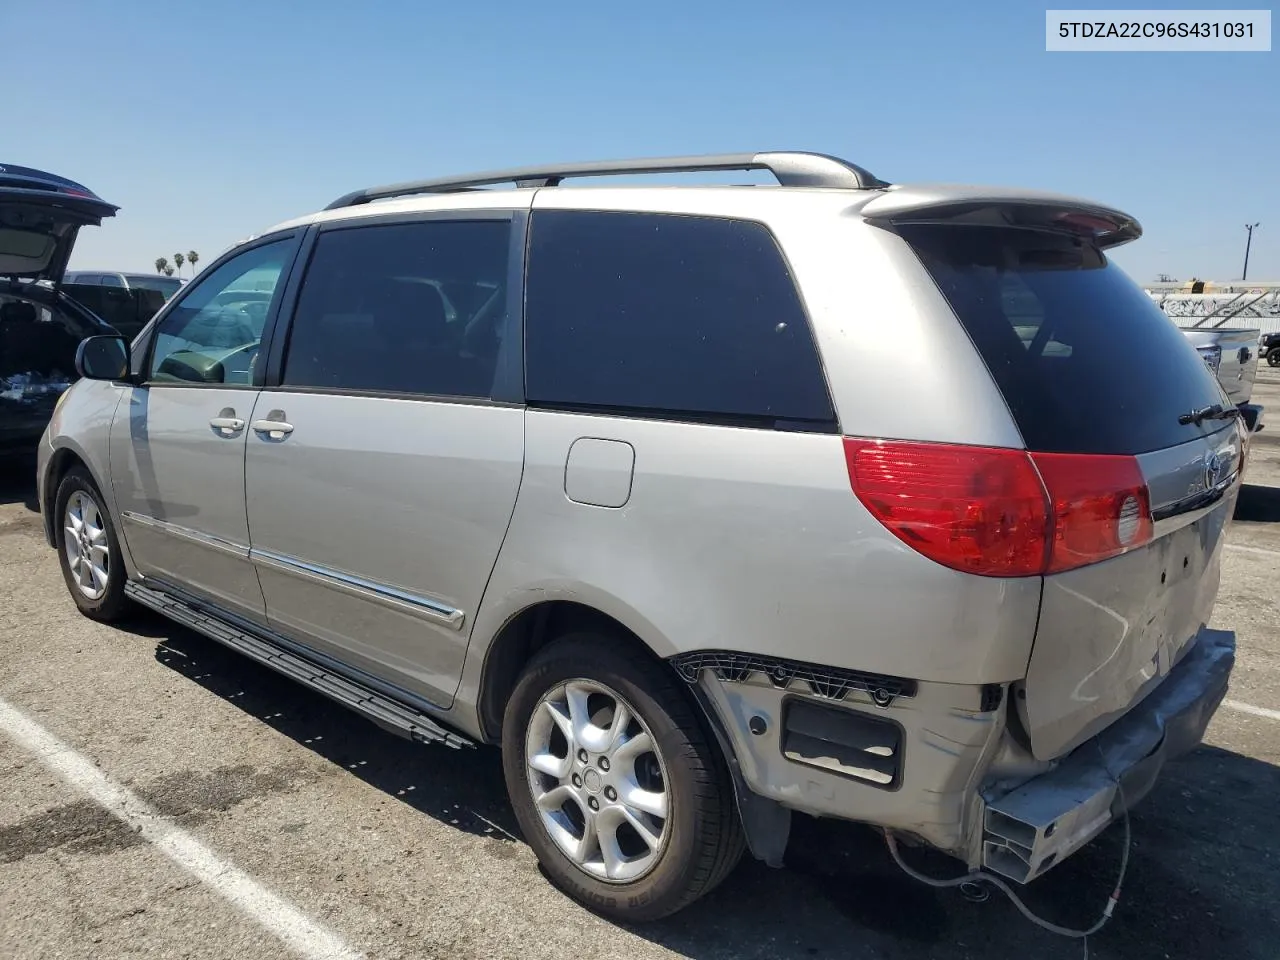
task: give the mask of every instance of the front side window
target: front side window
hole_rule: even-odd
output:
[[[511,224],[505,220],[470,221],[427,221],[342,228],[321,233],[309,264],[290,331],[282,378],[284,386],[344,391],[426,395],[486,399],[491,393],[506,310],[506,278]]]
[[[814,341],[790,272],[771,233],[759,223],[727,219],[640,213],[549,211],[533,214],[526,298],[526,387],[530,404],[643,416],[666,416],[770,428],[825,429],[834,424],[834,416]]]
[[[148,378],[153,381],[250,385],[270,304],[293,249],[293,240],[282,240],[256,247],[226,261],[201,281],[164,317],[157,330]]]

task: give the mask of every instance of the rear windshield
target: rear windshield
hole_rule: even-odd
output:
[[[1180,414],[1227,401],[1213,375],[1182,333],[1136,284],[1094,247],[1071,237],[1040,231],[977,226],[916,224],[899,226],[899,233],[913,246],[947,298],[986,363],[1030,449],[1047,452],[1139,454],[1189,441],[1221,425],[1211,420],[1202,427],[1178,424]]]

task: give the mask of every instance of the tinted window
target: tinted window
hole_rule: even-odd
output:
[[[1186,338],[1139,287],[1097,249],[1075,239],[1045,232],[971,226],[911,225],[900,229],[929,269],[983,357],[1012,412],[1028,447],[1037,451],[1137,454],[1174,445],[1202,435],[1201,428],[1177,423],[1180,413],[1226,401],[1217,383]]]
[[[181,280],[174,278],[128,275],[126,279],[130,288],[158,291],[166,300],[177,294],[182,288]]]
[[[648,214],[553,211],[533,214],[526,298],[527,393],[531,403],[708,417],[768,425],[780,420],[829,425],[834,419],[819,361],[794,284],[772,235],[760,224],[732,220]]]
[[[490,396],[505,314],[510,222],[486,219],[482,221],[432,221],[338,229],[320,233],[305,278],[291,330],[282,383],[290,386],[483,398]]]
[[[252,377],[271,300],[293,249],[293,240],[284,240],[252,248],[226,261],[194,285],[159,324],[148,377],[154,381],[179,381],[249,385]]]
[[[123,287],[124,283],[118,275],[110,274],[112,275],[103,275],[99,278],[99,282],[104,286]]]

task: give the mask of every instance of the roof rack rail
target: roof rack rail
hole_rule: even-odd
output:
[[[864,189],[882,188],[889,185],[855,164],[827,155],[804,152],[762,152],[587,162],[512,169],[454,177],[416,181],[358,190],[340,197],[324,209],[331,210],[393,197],[429,193],[457,192],[476,187],[512,183],[519,187],[543,187],[559,185],[564,179],[572,177],[763,169],[770,171],[782,186]]]

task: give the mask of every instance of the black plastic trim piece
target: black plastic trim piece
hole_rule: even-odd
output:
[[[696,683],[702,670],[710,669],[721,682],[744,682],[754,674],[761,674],[776,687],[786,689],[795,681],[804,681],[816,697],[837,701],[845,699],[850,690],[861,690],[869,694],[876,705],[886,707],[899,697],[914,697],[919,689],[915,680],[841,668],[825,666],[763,655],[720,650],[705,650],[686,653],[671,658],[672,664],[688,683]]]
[[[758,795],[749,789],[742,774],[736,754],[716,712],[703,690],[694,684],[691,689],[716,739],[733,781],[735,800],[749,850],[754,857],[772,868],[783,868],[791,824],[791,810],[772,799]]]
[[[530,211],[520,209],[511,219],[510,252],[507,281],[507,307],[504,330],[495,367],[495,375],[490,394],[494,400],[523,405],[525,401],[524,325],[526,268],[530,230]]]
[[[874,715],[864,710],[853,710],[787,695],[783,701],[779,743],[783,756],[789,761],[879,789],[892,792],[901,788],[904,766],[903,757],[906,738],[905,730],[900,723],[888,717]],[[867,726],[892,731],[892,753],[888,757],[869,752],[864,744]],[[855,772],[860,767],[889,776],[888,783]]]
[[[321,232],[377,226],[385,226],[427,221],[443,221],[447,222],[489,220],[511,220],[514,212],[526,212],[522,208],[518,211],[510,207],[480,207],[436,210],[402,211],[346,217],[317,221],[313,226]]]
[[[748,429],[758,429],[798,433],[837,434],[841,431],[835,421],[809,421],[737,414],[720,414],[696,411],[682,411],[664,408],[648,408],[610,405],[578,404],[550,401],[527,401],[528,408],[589,416],[600,416],[624,419],[651,420]]]
[[[322,387],[274,384],[265,386],[261,389],[267,393],[283,393],[303,395],[322,395],[380,399],[400,400],[486,407],[521,407],[519,403],[494,400],[487,397],[475,397],[404,392],[336,387]]]
[[[456,749],[475,745],[471,740],[446,728],[424,713],[370,688],[349,677],[327,669],[285,648],[259,632],[251,632],[236,626],[219,616],[169,593],[130,581],[125,588],[126,595],[141,604],[258,662],[362,715],[387,731],[417,742],[437,742]]]
[[[1195,511],[1211,505],[1223,499],[1229,489],[1238,479],[1238,475],[1233,473],[1231,477],[1212,488],[1202,491],[1191,496],[1167,505],[1152,510],[1152,520],[1157,522]]]
[[[284,354],[292,324],[293,316],[318,233],[318,228],[312,224],[302,235],[290,271],[285,283],[278,310],[269,331],[270,335],[260,356],[265,356],[265,363],[259,363],[255,372],[255,385],[260,389],[279,385],[282,372]]]
[[[980,712],[990,712],[996,710],[1003,703],[1004,689],[1003,685],[996,683],[987,683],[982,686]]]

